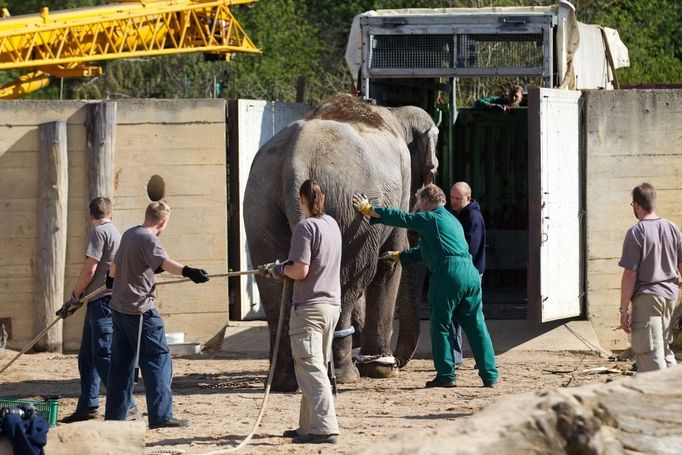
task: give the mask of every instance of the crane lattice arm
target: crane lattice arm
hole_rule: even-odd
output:
[[[141,57],[194,52],[222,54],[228,61],[235,52],[260,53],[259,49],[252,42],[230,11],[230,6],[252,3],[257,0],[122,0],[115,4],[53,12],[44,7],[40,13],[0,19],[0,70],[30,68],[36,70],[23,76],[21,80],[0,89],[0,98],[16,97],[47,85],[50,75],[61,77],[85,77],[101,74],[102,69],[89,63],[98,61],[134,57]]]

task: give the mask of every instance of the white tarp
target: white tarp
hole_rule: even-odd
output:
[[[374,10],[363,13],[355,17],[350,28],[345,56],[346,62],[356,87],[362,66],[362,39],[359,21],[364,16],[446,15],[453,16],[453,23],[457,14],[543,13],[559,11],[559,22],[557,32],[556,60],[561,74],[560,88],[586,89],[612,88],[613,75],[609,67],[604,39],[608,45],[615,69],[629,66],[628,50],[620,39],[617,31],[596,25],[589,25],[578,22],[575,17],[575,8],[569,2],[561,0],[558,7],[500,7],[478,8],[441,8],[427,9],[419,8]]]
[[[558,72],[563,75],[559,84],[559,88],[577,89],[612,89],[613,73],[608,61],[609,51],[614,69],[629,66],[628,50],[620,39],[616,30],[596,25],[590,25],[578,22],[575,13],[575,8],[568,1],[560,1],[558,19],[556,39],[556,55]]]

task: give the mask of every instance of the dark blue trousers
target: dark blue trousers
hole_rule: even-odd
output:
[[[462,330],[458,322],[453,318],[450,325],[449,330],[449,335],[453,350],[453,359],[455,366],[459,365],[463,362],[462,345]]]
[[[143,320],[139,364],[144,383],[148,413],[149,425],[155,425],[172,418],[172,394],[171,390],[172,368],[171,357],[165,337],[164,323],[156,308],[143,313]],[[108,383],[105,420],[126,420],[129,399],[133,391],[133,382],[140,316],[124,314],[112,309],[113,328],[111,364]]]
[[[93,301],[87,304],[80,349],[78,356],[78,365],[80,376],[81,391],[75,412],[84,412],[91,408],[97,408],[99,404],[100,383],[103,382],[106,388],[111,358],[111,342],[113,326],[109,304],[110,297],[108,296]]]

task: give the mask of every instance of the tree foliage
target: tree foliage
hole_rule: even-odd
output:
[[[142,59],[114,60],[103,63],[105,74],[97,78],[65,80],[63,94],[66,98],[111,98],[134,97],[187,98],[222,96],[228,98],[256,98],[272,100],[293,101],[296,95],[296,81],[303,76],[306,82],[306,101],[315,104],[338,91],[352,91],[352,80],[345,64],[344,55],[348,31],[355,15],[372,9],[466,7],[533,5],[554,5],[557,1],[537,0],[343,0],[262,0],[257,3],[231,9],[247,33],[262,50],[262,55],[236,54],[232,61],[210,61],[197,54],[191,54]],[[682,2],[675,0],[574,0],[579,20],[586,23],[595,23],[616,29],[629,50],[631,67],[617,71],[620,82],[626,84],[651,83],[681,83],[682,77]],[[103,0],[0,0],[0,7],[8,8],[13,15],[38,12],[43,5],[55,10],[108,3]],[[31,97],[52,98],[60,97],[60,84],[58,80],[49,89],[39,92]],[[16,72],[0,73],[0,81],[16,77]]]

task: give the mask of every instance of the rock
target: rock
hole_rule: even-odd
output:
[[[122,454],[131,455],[144,453],[146,425],[143,421],[106,421],[91,420],[52,427],[48,432],[48,440],[45,450],[46,455],[85,455]],[[12,448],[8,438],[4,436],[0,438],[0,454],[12,454]]]
[[[488,406],[475,416],[456,422],[449,422],[429,434],[404,432],[389,441],[371,446],[359,453],[370,455],[378,453],[488,455],[573,454],[577,455],[644,454],[682,454],[682,365],[673,368],[642,374],[602,384],[560,389],[505,398]]]

